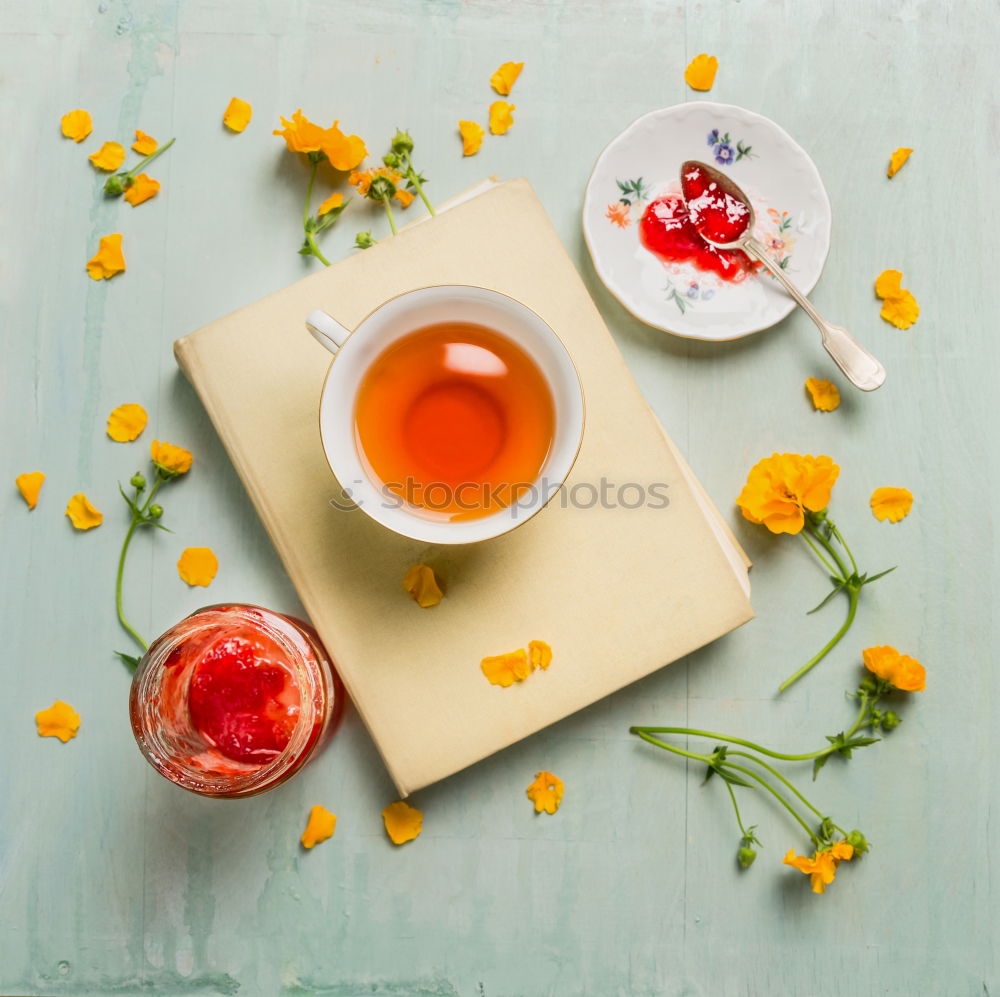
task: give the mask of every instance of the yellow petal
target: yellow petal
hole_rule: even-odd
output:
[[[902,147],[893,152],[887,172],[887,177],[891,179],[907,161],[914,149]]]
[[[483,658],[481,662],[481,669],[491,684],[508,687],[527,678],[531,671],[527,653],[523,648],[515,651]]]
[[[158,143],[156,139],[139,129],[135,129],[136,138],[131,147],[133,150],[141,156],[146,157],[155,152],[158,147]]]
[[[223,121],[225,126],[234,132],[241,133],[248,125],[252,117],[252,107],[249,102],[241,98],[233,97],[225,110]]]
[[[152,460],[157,467],[168,476],[183,474],[189,471],[193,462],[193,455],[184,448],[165,442],[153,440],[150,450]]]
[[[15,483],[30,510],[36,507],[40,491],[46,476],[42,471],[22,473],[16,477]]]
[[[422,608],[430,608],[440,603],[443,597],[443,592],[432,569],[424,564],[416,564],[409,569],[403,579],[402,586],[418,604]]]
[[[86,264],[87,273],[94,280],[109,279],[115,275],[126,270],[126,265],[122,250],[122,236],[119,232],[105,236],[101,238],[98,251]]]
[[[718,58],[703,53],[698,55],[690,62],[685,71],[684,76],[685,81],[692,89],[700,91],[707,91],[712,88],[718,67]]]
[[[85,110],[78,109],[69,112],[61,117],[61,129],[63,136],[69,138],[78,143],[84,140],[92,132],[92,119],[90,113]]]
[[[105,142],[99,150],[88,157],[94,166],[104,171],[113,172],[119,168],[125,160],[126,154],[124,147],[116,142]]]
[[[78,493],[69,500],[65,513],[71,520],[73,526],[79,530],[89,530],[102,524],[103,514],[95,508],[83,493]]]
[[[839,390],[831,381],[810,377],[805,381],[805,386],[811,398],[814,408],[819,411],[828,412],[835,410],[840,404],[841,399]]]
[[[419,810],[402,801],[398,801],[386,806],[382,812],[382,816],[387,834],[394,844],[400,845],[414,839],[420,834],[422,829],[423,813]]]
[[[130,442],[136,439],[142,432],[147,424],[148,418],[146,411],[142,406],[136,403],[128,403],[116,407],[109,415],[107,422],[107,435],[116,442]]]
[[[414,199],[414,194],[410,191],[401,188],[396,191],[393,197],[398,200],[403,208],[408,207]]]
[[[160,182],[141,172],[127,188],[124,194],[124,199],[134,207],[157,195],[160,189]]]
[[[339,127],[339,121],[334,121],[331,128],[323,130],[323,137],[321,146],[322,152],[326,155],[334,169],[345,172],[355,169],[367,155],[367,149],[363,140],[357,135],[345,135]]]
[[[180,578],[190,586],[198,586],[207,587],[213,580],[218,570],[218,560],[212,549],[205,547],[190,547],[185,549],[177,563]]]
[[[340,193],[333,193],[321,204],[318,210],[318,216],[322,216],[337,208],[341,207],[344,201],[344,195]]]
[[[42,737],[57,737],[64,743],[76,736],[81,722],[80,715],[68,704],[62,701],[55,701],[50,708],[36,712],[35,717],[38,733]]]
[[[494,90],[502,96],[508,96],[522,70],[524,63],[507,62],[501,65],[491,77],[490,83]]]
[[[319,843],[332,837],[335,831],[337,817],[320,805],[314,805],[311,809],[307,824],[300,838],[303,848],[310,849]]]
[[[526,789],[526,794],[534,804],[536,813],[546,812],[551,815],[557,811],[563,797],[564,787],[563,781],[548,771],[537,772],[534,782]]]
[[[500,135],[505,134],[514,123],[512,113],[517,106],[504,101],[495,101],[489,107],[489,122],[491,134]]]
[[[897,523],[907,516],[911,510],[913,502],[913,495],[908,489],[899,487],[880,487],[875,489],[871,496],[870,503],[873,514],[877,520]]]
[[[529,662],[532,670],[539,668],[546,670],[552,662],[552,649],[546,642],[539,640],[531,640],[528,645],[528,650]]]
[[[896,297],[902,293],[901,282],[903,275],[899,270],[890,269],[882,272],[876,280],[875,285],[875,293],[878,298],[882,299]]]
[[[912,293],[904,289],[899,295],[885,298],[880,314],[885,321],[902,330],[906,330],[916,322],[920,313],[919,305]]]
[[[463,143],[463,156],[469,156],[473,155],[480,149],[484,135],[484,130],[477,122],[465,120],[460,120],[458,124],[459,130]]]

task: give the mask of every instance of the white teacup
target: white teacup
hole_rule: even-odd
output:
[[[466,285],[439,285],[402,293],[373,310],[352,333],[321,310],[310,313],[305,324],[314,337],[335,355],[324,384],[320,404],[320,430],[327,461],[344,490],[363,512],[389,529],[410,539],[439,544],[464,544],[488,539],[507,533],[540,511],[567,478],[581,446],[584,426],[584,400],[579,375],[565,347],[547,323],[525,305],[497,291]],[[511,505],[476,519],[441,521],[427,518],[371,477],[359,449],[354,412],[359,388],[371,364],[395,341],[423,327],[446,322],[464,322],[485,326],[510,339],[535,362],[549,386],[555,413],[554,435],[549,453],[533,486]]]

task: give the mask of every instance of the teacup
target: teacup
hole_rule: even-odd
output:
[[[564,483],[580,450],[584,425],[584,398],[579,376],[566,348],[548,324],[527,306],[500,292],[468,285],[441,285],[404,292],[377,307],[351,332],[321,310],[308,314],[306,328],[334,355],[320,399],[320,432],[327,461],[347,496],[368,516],[402,536],[429,543],[458,544],[477,542],[506,534],[539,512]],[[408,373],[426,367],[425,381],[407,386]],[[441,468],[441,479],[428,483],[428,468]],[[509,472],[518,479],[497,483],[496,476]]]

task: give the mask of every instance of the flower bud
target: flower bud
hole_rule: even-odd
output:
[[[740,866],[745,869],[749,868],[753,863],[757,856],[756,850],[749,846],[745,845],[738,850],[738,861]]]
[[[121,196],[124,192],[126,186],[122,175],[116,174],[108,178],[103,188],[105,195],[110,196]]]
[[[149,507],[148,513],[149,517],[154,520],[157,520],[161,518],[164,510],[159,504],[155,504]]]
[[[365,249],[370,248],[377,243],[370,231],[368,232],[357,232],[355,240],[355,248]]]
[[[871,693],[876,691],[877,684],[875,679],[871,676],[865,676],[859,684],[859,691]]]
[[[397,168],[400,164],[400,157],[394,153],[387,153],[383,158],[383,163],[390,168]]]
[[[855,829],[848,833],[845,840],[852,846],[857,854],[861,855],[867,852],[870,847],[864,835],[859,830]]]
[[[130,480],[130,484],[135,488],[141,491],[146,487],[146,481],[143,475],[137,472]]]
[[[882,727],[887,730],[891,730],[899,726],[903,719],[890,709],[884,715],[882,719]]]
[[[412,152],[414,145],[412,137],[406,132],[397,130],[396,134],[394,135],[391,144],[392,152],[402,155],[407,155]]]

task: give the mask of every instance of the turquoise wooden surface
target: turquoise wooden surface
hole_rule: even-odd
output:
[[[988,39],[997,27],[995,3],[617,0],[417,2],[5,0],[0,19],[3,235],[2,475],[4,687],[0,708],[0,993],[11,994],[469,995],[982,995],[998,992],[997,769],[992,758],[997,688],[994,653],[997,313],[995,258],[997,86]],[[356,715],[320,760],[282,789],[246,803],[213,803],[188,796],[154,775],[136,751],[126,717],[128,678],[110,652],[128,645],[112,613],[112,578],[124,517],[115,486],[141,464],[152,436],[190,446],[196,469],[163,496],[173,535],[141,536],[129,566],[129,603],[138,627],[151,634],[207,601],[246,600],[294,611],[298,603],[204,413],[172,362],[172,340],[318,266],[295,255],[306,170],[270,134],[279,116],[300,107],[319,120],[338,119],[378,151],[397,125],[412,129],[433,198],[448,197],[490,173],[531,179],[589,285],[640,386],[752,553],[756,621],[716,645],[417,797],[427,816],[421,839],[399,850],[387,843],[378,814],[393,790]],[[833,251],[814,297],[822,311],[862,336],[888,367],[887,386],[870,398],[850,391],[834,415],[812,413],[801,388],[805,377],[835,373],[803,315],[746,341],[716,346],[675,340],[634,322],[596,282],[578,227],[581,194],[596,154],[635,115],[696,96],[681,81],[687,60],[703,50],[720,57],[713,97],[773,116],[815,157],[834,205]],[[682,723],[743,733],[803,751],[847,723],[860,648],[885,641],[913,652],[929,666],[929,683],[888,742],[822,772],[816,794],[842,824],[864,828],[875,847],[821,898],[779,860],[802,836],[760,798],[744,804],[767,846],[748,875],[734,867],[735,832],[722,789],[628,736],[629,723]],[[830,453],[843,466],[832,508],[868,568],[900,567],[871,591],[850,638],[808,679],[777,700],[774,685],[834,629],[840,607],[806,618],[824,578],[795,541],[772,539],[736,520],[732,502],[751,463],[775,449]],[[85,155],[105,139],[127,140],[135,126],[178,143],[156,166],[163,193],[140,209],[103,201]],[[514,130],[463,161],[455,121],[486,115],[490,72],[505,59],[525,60]],[[886,267],[902,268],[923,312],[907,334],[880,321],[871,282]],[[129,272],[108,283],[91,283],[82,266],[103,233],[123,231]],[[67,745],[34,736],[33,713],[61,697],[84,717],[79,737]],[[117,446],[103,435],[106,412],[123,401],[141,401],[152,417],[142,443]],[[184,546],[210,544],[222,566],[208,594],[181,584],[173,564]],[[906,484],[917,496],[913,514],[898,527],[876,524],[866,506],[872,488]],[[523,790],[540,767],[556,771],[568,787],[557,816],[535,818]],[[306,855],[297,843],[309,806],[319,801],[340,814],[336,838]],[[106,513],[101,529],[76,535],[62,514],[68,496],[81,489]],[[354,204],[324,244],[332,259],[345,255],[356,230],[386,224]],[[59,115],[76,106],[92,110],[96,130],[81,147],[58,137]],[[11,485],[15,474],[38,467],[49,474],[38,509],[29,515]],[[220,127],[231,95],[250,99],[255,120],[241,137]],[[891,184],[883,176],[890,151],[913,145],[913,160]]]

